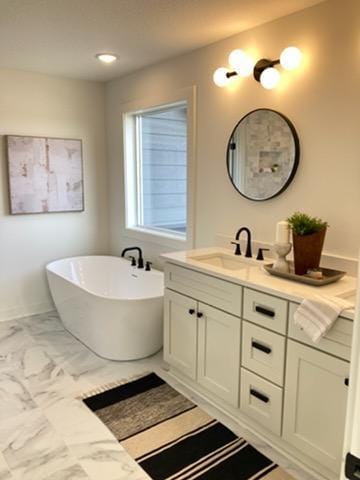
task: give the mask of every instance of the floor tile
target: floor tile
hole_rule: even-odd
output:
[[[0,480],[14,480],[14,478],[8,469],[4,469],[0,468]]]
[[[56,312],[52,311],[41,314],[25,317],[18,321],[19,325],[26,329],[28,333],[33,335],[40,334],[47,332],[56,331],[63,331],[65,330]]]
[[[79,462],[90,477],[95,480],[99,480],[103,479],[110,480],[144,480],[149,478],[115,439],[105,441],[77,444],[70,447],[70,451],[76,456]]]
[[[15,324],[11,321],[9,326],[7,322],[0,322],[0,371],[5,369],[17,369],[21,367],[22,357],[27,348],[33,345],[33,341],[20,325]]]
[[[28,458],[24,460],[11,470],[14,477],[20,480],[44,480],[59,472],[67,469],[74,465],[75,460],[73,456],[72,457],[67,449],[59,447],[50,451],[52,452],[42,456],[33,456],[32,458]]]
[[[68,467],[62,470],[56,472],[46,477],[44,477],[44,480],[89,480],[90,478],[79,464],[75,464],[73,465]]]
[[[0,480],[149,480],[148,476],[127,453],[100,420],[76,397],[106,384],[125,382],[154,370],[167,381],[167,375],[162,368],[162,352],[143,360],[128,362],[115,362],[100,358],[65,330],[55,311],[44,314],[24,318],[20,320],[0,323]],[[296,478],[309,480],[310,477],[278,454],[270,447],[248,432],[250,441],[266,454],[287,468]],[[239,434],[247,433],[219,411],[192,393],[193,400]],[[181,390],[181,385],[174,383]]]
[[[64,442],[51,425],[40,409],[34,409],[0,422],[0,449],[7,464],[16,477],[23,479],[30,478],[39,480],[43,478],[45,474],[54,472],[58,469],[67,467],[69,463],[74,463]]]
[[[0,480],[12,480],[13,478],[13,477],[10,472],[9,468],[2,454],[0,454]]]
[[[82,401],[70,398],[65,398],[44,409],[45,414],[50,423],[61,436],[64,441],[68,446],[81,443],[86,443],[100,441],[111,441],[115,440],[114,436],[106,426],[101,422],[99,418],[90,411]]]
[[[1,422],[9,418],[31,409],[36,408],[36,405],[30,394],[20,379],[10,372],[0,372],[0,422]]]

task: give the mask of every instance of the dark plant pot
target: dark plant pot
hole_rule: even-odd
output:
[[[319,268],[321,256],[326,232],[326,227],[322,230],[311,235],[297,235],[293,233],[294,260],[295,272],[298,275],[305,275],[309,269]]]

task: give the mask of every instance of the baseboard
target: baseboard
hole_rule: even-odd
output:
[[[24,317],[43,313],[48,312],[54,310],[54,304],[50,301],[40,303],[28,305],[23,305],[13,308],[4,310],[0,310],[0,322],[8,321],[13,320]]]

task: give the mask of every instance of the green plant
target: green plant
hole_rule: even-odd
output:
[[[299,212],[295,212],[294,214],[290,216],[287,220],[294,234],[303,236],[313,234],[322,230],[328,227],[328,223],[317,217],[312,217],[304,213]]]

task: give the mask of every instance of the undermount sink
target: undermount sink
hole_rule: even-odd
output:
[[[239,270],[253,266],[261,263],[249,258],[235,256],[234,254],[222,253],[224,252],[218,253],[196,255],[190,256],[189,255],[189,259],[209,265],[215,267],[221,268],[227,270]]]

